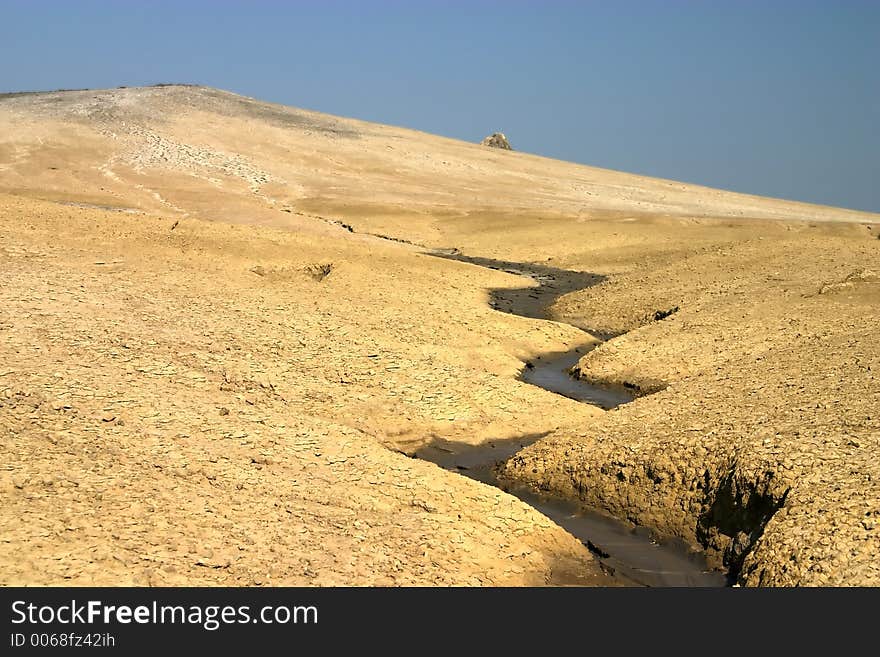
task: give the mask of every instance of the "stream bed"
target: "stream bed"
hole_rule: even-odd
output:
[[[609,410],[633,400],[635,395],[624,387],[595,385],[574,377],[569,373],[582,356],[595,345],[587,345],[566,352],[557,352],[544,354],[529,361],[523,369],[520,380],[574,400],[591,404]]]
[[[639,586],[721,587],[729,584],[726,573],[708,568],[704,555],[682,541],[661,537],[648,528],[634,526],[572,500],[541,494],[524,485],[514,485],[498,480],[495,467],[546,434],[533,434],[510,440],[491,441],[475,446],[438,440],[417,450],[415,456],[508,492],[536,509],[581,541],[597,558],[605,571],[621,584]],[[547,308],[561,295],[599,283],[604,278],[593,274],[557,269],[542,264],[518,263],[466,256],[454,249],[434,251],[433,255],[528,277],[535,283],[521,288],[501,288],[490,290],[490,305],[497,310],[536,319],[547,319]],[[525,363],[520,380],[577,401],[592,404],[607,410],[634,400],[634,394],[625,388],[599,385],[577,379],[568,372],[594,344],[588,342],[569,351],[542,354]]]

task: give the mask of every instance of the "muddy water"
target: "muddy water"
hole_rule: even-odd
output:
[[[595,405],[607,410],[631,401],[635,396],[624,387],[600,386],[573,377],[569,372],[593,345],[586,345],[571,351],[544,354],[529,361],[525,366],[519,378],[523,381],[571,399]]]
[[[683,543],[662,539],[647,529],[628,524],[597,511],[586,508],[576,502],[539,494],[525,486],[511,486],[498,480],[494,467],[530,444],[542,438],[545,434],[532,434],[512,440],[492,441],[476,446],[469,446],[458,443],[436,442],[418,450],[413,456],[431,461],[447,469],[502,489],[535,508],[578,539],[591,550],[607,572],[612,575],[622,584],[641,586],[672,586],[717,587],[726,585],[727,581],[723,573],[709,569],[702,554],[691,550]]]
[[[477,446],[469,446],[458,443],[436,442],[419,449],[414,456],[434,462],[443,467],[480,481],[503,489],[535,508],[580,540],[591,550],[606,571],[622,583],[645,586],[719,587],[728,584],[725,574],[708,568],[703,555],[681,542],[663,539],[648,529],[634,526],[570,500],[542,495],[525,486],[507,484],[498,480],[495,467],[544,435],[527,435],[513,440],[493,441]],[[602,277],[587,273],[556,269],[540,264],[526,264],[463,256],[455,250],[435,252],[438,256],[529,277],[537,284],[518,289],[501,288],[490,291],[490,303],[496,310],[538,319],[547,319],[547,309],[559,296],[600,282]],[[631,401],[634,397],[627,389],[596,385],[573,378],[568,372],[594,344],[589,342],[570,351],[542,354],[525,363],[520,380],[572,399],[610,409]]]

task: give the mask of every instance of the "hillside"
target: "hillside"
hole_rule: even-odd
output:
[[[506,482],[560,495],[696,545],[745,585],[879,585],[880,423],[880,339],[880,215],[725,192],[564,162],[262,102],[202,86],[157,87],[0,95],[0,385],[2,584],[465,584],[619,584],[579,540],[510,494],[417,458],[426,450],[544,437],[500,468]],[[537,359],[578,348],[578,376],[593,383],[628,386],[639,398],[608,412],[518,380]],[[532,317],[492,310],[512,300],[541,305]],[[516,262],[547,272],[547,281],[517,275]],[[595,285],[549,290],[546,286],[587,279]]]

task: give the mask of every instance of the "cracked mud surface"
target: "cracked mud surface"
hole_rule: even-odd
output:
[[[705,546],[747,585],[878,585],[880,544],[878,333],[880,220],[876,215],[755,197],[504,152],[411,131],[275,106],[208,88],[167,87],[0,96],[0,445],[3,449],[0,566],[3,584],[528,584],[569,581],[573,573],[589,585],[609,583],[584,545],[510,495],[399,454],[446,441],[471,445],[535,434],[547,436],[507,462],[506,476]],[[579,371],[589,380],[631,385],[642,397],[609,413],[541,390],[517,380],[530,358],[583,345],[586,335],[573,325],[611,339],[579,361]],[[528,263],[600,277],[598,286],[551,298],[548,323],[491,310],[494,290],[526,290],[521,276],[426,255],[423,247],[508,263]]]
[[[531,387],[464,366],[456,352],[477,347],[464,326],[446,329],[445,345],[398,323],[399,314],[381,300],[402,270],[399,262],[369,276],[375,285],[357,292],[351,289],[386,247],[377,244],[371,261],[343,246],[332,252],[337,268],[321,283],[302,271],[313,257],[328,255],[318,240],[305,241],[290,233],[189,222],[171,231],[169,219],[132,216],[3,197],[0,257],[5,278],[0,315],[0,429],[3,453],[0,561],[4,584],[475,584],[494,585],[545,584],[568,570],[590,585],[607,580],[578,541],[519,501],[499,491],[389,450],[387,446],[468,429],[468,423],[508,422],[534,403]],[[403,260],[415,269],[425,262],[426,283],[445,273],[439,260],[411,255]],[[478,321],[481,303],[476,298],[460,321]],[[253,262],[280,273],[274,280],[251,272]],[[432,429],[416,433],[408,424]]]
[[[878,518],[880,514],[880,471],[876,457],[880,450],[880,355],[877,326],[880,319],[880,286],[870,268],[880,254],[873,244],[825,234],[758,240],[701,254],[650,271],[645,269],[568,297],[554,309],[562,316],[594,316],[601,311],[610,332],[633,330],[598,347],[579,361],[579,375],[591,381],[634,382],[644,393],[657,392],[606,415],[581,438],[560,437],[529,449],[508,464],[508,473],[542,487],[566,492],[618,515],[703,544],[748,585],[876,585],[880,580]],[[643,323],[650,309],[681,305],[681,311],[661,321]]]

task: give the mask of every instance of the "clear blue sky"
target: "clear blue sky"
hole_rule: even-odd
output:
[[[516,149],[573,161],[760,194],[880,212],[880,0],[744,0],[470,1],[204,1],[178,2],[0,0],[0,87],[1,91],[131,86],[161,82],[201,83],[272,101],[477,141],[492,131],[504,130]]]

